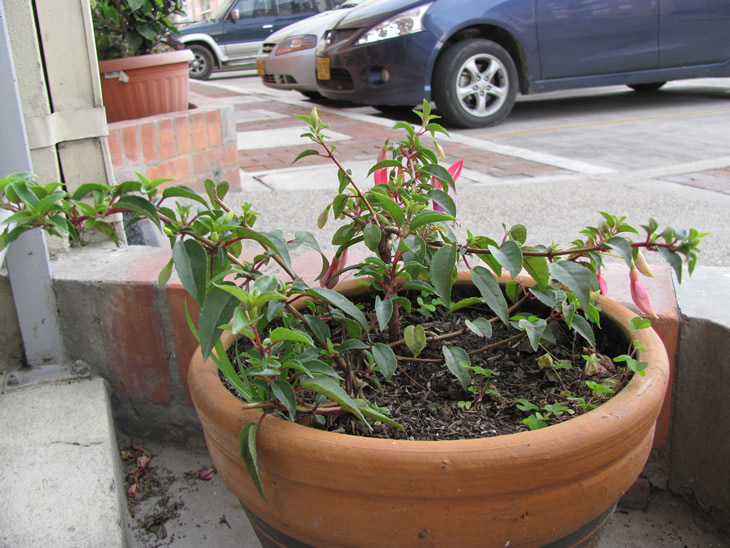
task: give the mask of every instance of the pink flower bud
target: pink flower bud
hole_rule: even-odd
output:
[[[606,280],[602,277],[600,269],[599,269],[597,274],[597,278],[599,289],[600,295],[604,295],[603,296],[607,295],[607,292],[608,288]]]
[[[387,168],[383,168],[375,171],[374,174],[374,182],[376,185],[381,184],[387,184],[388,180]],[[386,144],[380,151],[377,158],[378,163],[387,159],[387,154],[388,150],[386,141]]]
[[[654,311],[647,292],[645,288],[639,279],[639,273],[635,270],[630,270],[630,288],[632,300],[639,309],[641,311],[647,315],[657,319],[658,317]]]
[[[448,170],[451,175],[453,180],[456,181],[458,178],[462,170],[464,160],[463,157],[461,159],[448,168]],[[443,187],[441,183],[437,178],[433,177],[432,182],[433,187],[437,189],[442,189]],[[433,207],[434,211],[445,211],[443,208],[434,202]],[[449,196],[455,201],[454,193],[452,188],[449,192]]]
[[[348,247],[341,254],[340,256],[334,256],[324,276],[320,280],[320,286],[331,289],[339,282],[339,275],[333,277],[333,275],[346,267]]]
[[[651,278],[655,277],[650,269],[648,264],[645,258],[640,250],[639,250],[635,259],[634,262],[636,269],[644,275]]]

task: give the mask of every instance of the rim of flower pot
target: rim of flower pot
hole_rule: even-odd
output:
[[[116,59],[102,60],[99,61],[100,72],[104,73],[107,72],[145,68],[162,65],[193,61],[194,57],[192,51],[188,49],[174,51],[150,54],[140,55]]]
[[[621,466],[616,455],[627,455],[631,460],[637,447],[650,447],[653,436],[653,429],[668,385],[669,367],[667,355],[661,340],[651,328],[629,334],[628,321],[637,315],[624,306],[601,296],[601,310],[618,322],[621,329],[647,347],[639,356],[648,363],[645,376],[635,374],[629,383],[609,401],[582,415],[542,429],[475,439],[422,441],[371,438],[322,430],[293,423],[279,417],[269,416],[260,423],[258,435],[259,455],[274,451],[279,461],[295,460],[303,454],[329,462],[347,462],[357,453],[368,451],[372,461],[384,462],[384,474],[401,469],[413,470],[454,469],[479,471],[480,477],[489,477],[490,488],[510,491],[535,489],[536,461],[545,481],[551,483],[567,480],[573,473],[569,464],[576,461],[576,447],[582,447],[580,459],[585,460],[585,454],[590,454],[589,469],[601,470]],[[203,363],[199,347],[191,361],[189,375],[191,395],[204,427],[211,414],[222,422],[221,429],[237,432],[247,423],[258,421],[261,412],[257,410],[242,410],[240,401],[220,381],[216,365],[210,360]],[[513,468],[524,468],[524,472],[505,479],[484,472],[492,466],[496,472],[507,460]],[[358,286],[356,280],[345,280],[336,288],[343,292]],[[224,334],[223,343],[226,349],[236,337],[229,332]],[[302,478],[303,482],[315,484],[318,480],[314,473],[311,478]],[[353,482],[358,481],[358,470],[353,470]],[[380,486],[372,485],[373,492],[377,492]]]

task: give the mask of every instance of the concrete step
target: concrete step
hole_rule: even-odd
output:
[[[123,489],[109,396],[104,379],[97,379],[63,383],[49,383],[6,391],[0,395],[0,422],[2,429],[0,442],[0,547],[38,546],[117,547],[127,546],[122,515]]]

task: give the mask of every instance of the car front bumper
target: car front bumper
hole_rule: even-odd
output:
[[[435,48],[435,38],[426,31],[415,34],[391,39],[360,46],[353,45],[357,35],[328,46],[322,46],[317,49],[317,58],[329,58],[330,80],[317,79],[317,87],[319,93],[331,99],[344,100],[363,104],[389,106],[413,106],[419,104],[424,99],[430,99],[430,59]]]
[[[271,88],[285,90],[309,91],[316,92],[317,88],[315,70],[315,58],[313,49],[309,49],[285,54],[278,56],[273,53],[258,56],[264,63],[264,73],[261,77],[264,85]]]

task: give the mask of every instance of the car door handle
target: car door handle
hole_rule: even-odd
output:
[[[273,25],[271,24],[266,24],[268,25],[263,25],[262,28],[265,29],[272,29],[273,27]]]

